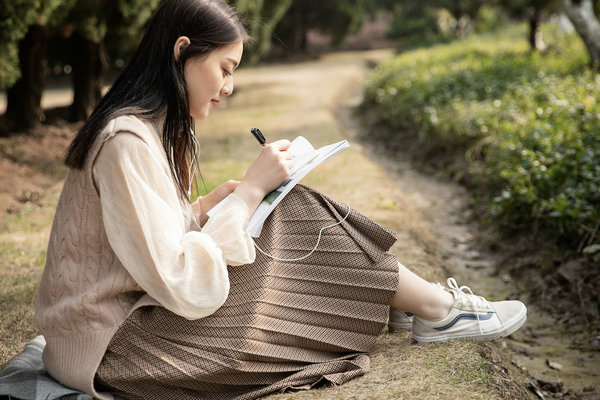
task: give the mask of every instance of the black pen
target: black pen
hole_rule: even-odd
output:
[[[260,144],[264,146],[266,144],[266,140],[261,131],[257,128],[253,128],[252,127],[251,132]]]

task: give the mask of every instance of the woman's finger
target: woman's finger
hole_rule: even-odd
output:
[[[288,149],[290,147],[291,143],[289,140],[285,139],[281,139],[273,142],[265,146],[271,146],[280,151],[284,151]]]

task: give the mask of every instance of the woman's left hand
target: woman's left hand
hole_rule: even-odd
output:
[[[233,180],[228,180],[228,181],[220,185],[204,196],[197,199],[192,205],[193,211],[197,216],[200,226],[204,225],[208,219],[207,212],[236,189],[240,182]]]

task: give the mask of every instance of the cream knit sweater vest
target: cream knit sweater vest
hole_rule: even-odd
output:
[[[93,386],[94,374],[112,337],[121,324],[134,309],[146,305],[159,305],[156,301],[142,291],[117,258],[109,245],[103,226],[100,199],[92,178],[92,166],[105,140],[118,132],[125,131],[136,134],[150,146],[161,146],[156,128],[131,117],[120,117],[111,121],[98,137],[89,152],[84,168],[68,172],[58,204],[50,237],[46,263],[36,304],[36,321],[47,342],[43,355],[45,366],[52,376],[63,384],[104,399],[112,399],[111,395],[96,392]]]

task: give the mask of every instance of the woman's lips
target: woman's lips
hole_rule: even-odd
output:
[[[214,108],[215,107],[216,109],[217,103],[219,103],[219,100],[213,99],[211,99],[211,102]]]

